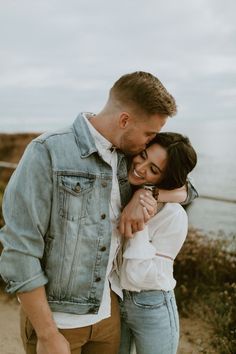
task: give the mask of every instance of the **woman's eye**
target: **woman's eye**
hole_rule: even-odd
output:
[[[159,172],[158,170],[152,167],[151,168],[152,173],[157,175]]]
[[[141,152],[140,155],[141,158],[145,159],[145,153],[143,152]]]

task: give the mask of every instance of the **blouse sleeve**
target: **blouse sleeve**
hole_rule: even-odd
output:
[[[174,288],[176,282],[173,277],[173,261],[183,244],[187,234],[187,215],[183,208],[178,204],[171,203],[166,205],[160,213],[155,216],[144,230],[136,234],[134,239],[130,240],[123,255],[124,259],[122,273],[122,286],[127,289],[135,291],[144,290],[157,289],[170,290]]]

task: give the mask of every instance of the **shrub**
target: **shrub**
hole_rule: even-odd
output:
[[[176,292],[178,306],[182,315],[195,314],[211,324],[215,331],[215,335],[212,341],[219,353],[223,354],[236,353],[236,281],[235,277],[236,263],[236,256],[235,252],[232,248],[232,242],[222,239],[209,239],[209,237],[195,230],[190,230],[186,241],[181,251],[176,260],[175,269],[175,276],[178,281]]]

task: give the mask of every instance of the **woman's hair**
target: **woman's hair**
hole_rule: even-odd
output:
[[[154,144],[158,144],[167,150],[167,165],[164,171],[164,175],[162,181],[158,183],[158,187],[164,189],[169,189],[169,190],[181,187],[186,183],[187,176],[192,170],[195,166],[197,162],[197,155],[188,138],[178,133],[169,132],[159,133],[156,136],[147,146],[148,147]]]

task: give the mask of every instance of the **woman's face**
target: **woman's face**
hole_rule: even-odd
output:
[[[167,164],[167,150],[158,144],[154,144],[144,150],[132,159],[131,167],[128,174],[128,178],[130,183],[134,185],[150,184],[154,185],[160,183],[163,178],[165,169]]]

